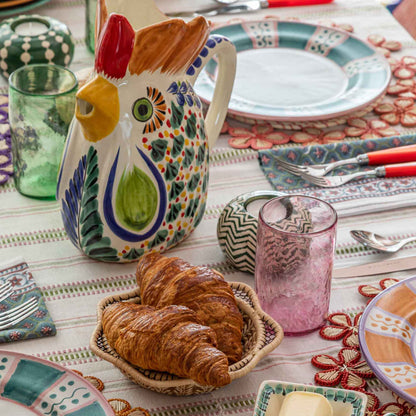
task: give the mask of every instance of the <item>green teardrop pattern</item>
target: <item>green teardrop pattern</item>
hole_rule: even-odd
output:
[[[118,220],[127,228],[134,231],[140,231],[146,228],[151,222],[156,214],[158,208],[159,200],[157,190],[150,177],[135,165],[131,171],[124,171],[117,188],[115,203],[115,210]]]

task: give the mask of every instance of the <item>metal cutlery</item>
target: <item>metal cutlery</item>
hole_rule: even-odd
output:
[[[332,170],[340,166],[352,164],[365,165],[380,165],[416,161],[416,145],[409,145],[371,152],[359,155],[357,157],[336,161],[331,163],[305,166],[296,165],[277,158],[278,163],[281,168],[295,175],[300,176],[304,174],[311,175],[318,177],[322,177]]]
[[[25,319],[35,312],[38,308],[38,299],[35,297],[31,297],[30,299],[23,303],[11,309],[11,310],[0,313],[0,330],[8,329]]]
[[[13,288],[10,282],[11,281],[6,281],[4,284],[0,285],[0,302],[4,300],[10,296],[13,292]]]
[[[351,230],[350,233],[355,240],[368,247],[370,247],[380,251],[385,252],[393,253],[399,250],[407,244],[416,240],[415,236],[399,240],[392,240],[388,238],[378,234],[371,232],[363,230]]]
[[[221,14],[235,14],[247,12],[251,12],[266,8],[269,6],[269,2],[264,0],[249,0],[247,1],[239,2],[226,5],[221,4],[217,4],[213,6],[209,7],[202,8],[198,10],[190,11],[183,11],[179,12],[167,13],[168,17],[195,17],[199,15],[210,16],[215,16]]]
[[[322,187],[338,187],[352,180],[367,177],[389,177],[412,176],[416,176],[416,164],[401,164],[395,165],[380,166],[370,171],[366,171],[356,172],[348,175],[324,177],[318,177],[308,174],[300,174],[301,177],[315,185]]]
[[[382,261],[378,260],[374,262],[358,265],[334,269],[332,276],[334,278],[338,278],[355,277],[375,275],[407,270],[416,269],[416,256],[408,256],[410,257],[390,258]]]
[[[251,0],[247,1],[229,0],[215,0],[218,4],[214,6],[202,8],[198,10],[166,13],[167,16],[174,17],[195,17],[199,15],[212,16],[223,14],[233,14],[256,11],[261,9],[278,7],[314,5],[317,4],[328,3],[333,0],[261,0],[257,1]]]

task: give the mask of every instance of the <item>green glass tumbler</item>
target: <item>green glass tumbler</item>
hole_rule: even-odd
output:
[[[93,53],[95,52],[95,24],[96,16],[97,0],[86,0],[86,44],[89,50]]]
[[[57,65],[43,64],[38,64],[20,67],[9,76],[9,115],[14,172],[14,180],[16,189],[23,195],[38,198],[55,198],[58,170],[69,126],[75,111],[75,96],[78,85],[75,75],[68,69]]]

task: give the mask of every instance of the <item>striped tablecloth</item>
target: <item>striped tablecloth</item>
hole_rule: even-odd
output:
[[[111,365],[93,355],[89,347],[89,340],[96,323],[96,304],[105,296],[131,290],[135,285],[135,264],[101,264],[83,256],[70,242],[63,227],[57,203],[30,199],[20,195],[10,181],[0,189],[0,264],[21,255],[30,266],[34,278],[42,292],[57,329],[56,337],[4,344],[0,348],[38,356],[101,379],[105,383],[104,395],[108,398],[121,398],[147,409],[152,415],[169,416],[190,414],[219,415],[236,414],[251,415],[258,387],[263,380],[271,379],[312,384],[316,370],[311,364],[311,356],[318,354],[336,354],[340,348],[340,341],[326,341],[316,333],[301,337],[286,337],[277,349],[261,361],[250,374],[215,392],[193,397],[178,397],[164,396],[138,387]],[[230,281],[241,281],[253,286],[253,276],[232,269],[227,263],[217,243],[216,226],[220,211],[230,199],[244,192],[272,188],[258,166],[257,152],[250,150],[236,150],[228,147],[227,136],[221,136],[212,152],[207,208],[203,221],[188,239],[167,254],[180,256],[190,262],[216,268]],[[284,17],[296,17],[312,22],[329,19],[338,23],[349,23],[353,25],[358,36],[364,37],[372,33],[382,33],[386,38],[401,41],[404,49],[397,55],[416,55],[416,42],[376,0],[336,0],[332,4],[312,7],[267,10],[255,14],[256,18],[272,14]],[[382,258],[385,256],[362,248],[349,237],[349,229],[362,228],[377,231],[396,237],[416,235],[416,207],[403,207],[397,210],[342,217],[339,222],[337,237],[336,267],[345,266]],[[53,0],[48,4],[33,11],[39,14],[52,16],[68,24],[76,40],[76,52],[71,68],[76,71],[92,64],[93,56],[86,50],[84,41],[85,5],[83,0]],[[360,312],[367,302],[357,291],[358,284],[375,284],[386,275],[358,278],[350,278],[333,280],[330,312]],[[384,402],[392,400],[391,394],[377,379],[371,379],[369,391],[376,393]],[[406,246],[400,256],[416,254],[416,243]],[[181,1],[159,1],[162,7],[180,7]],[[414,271],[389,274],[400,279],[413,275]],[[1,81],[1,92],[7,92],[7,84]],[[402,134],[415,132],[410,129],[401,129]],[[220,16],[214,21],[225,21],[228,17]]]

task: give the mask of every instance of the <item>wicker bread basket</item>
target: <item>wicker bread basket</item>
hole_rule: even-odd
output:
[[[120,369],[129,379],[142,387],[161,393],[179,396],[193,395],[213,391],[217,387],[209,386],[201,386],[192,380],[180,378],[172,374],[138,368],[121,358],[115,350],[109,345],[103,332],[101,320],[104,309],[112,303],[126,301],[137,303],[141,302],[139,288],[129,292],[118,295],[106,297],[99,302],[97,314],[98,322],[90,341],[91,350],[98,356],[110,362]],[[283,338],[283,331],[280,325],[262,311],[255,293],[248,285],[241,283],[229,283],[236,297],[238,306],[243,315],[244,323],[242,340],[243,346],[243,358],[229,367],[229,372],[232,380],[239,378],[247,374],[253,369],[260,359],[278,346]]]

